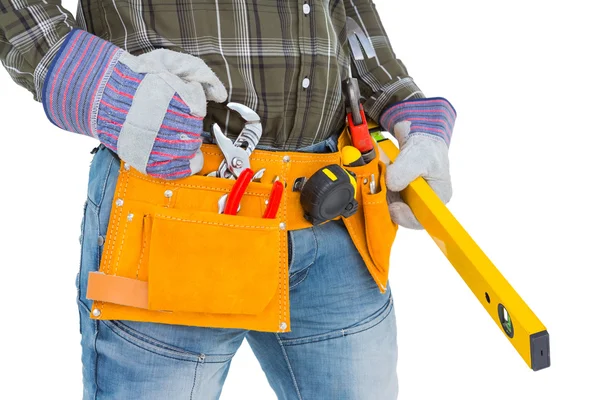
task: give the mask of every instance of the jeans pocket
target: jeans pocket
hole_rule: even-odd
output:
[[[318,249],[318,244],[313,227],[301,230],[288,232],[289,241],[288,242],[289,250],[288,254],[289,266],[289,289],[291,290],[301,283],[307,276],[311,267],[315,262]]]
[[[301,345],[347,337],[372,329],[385,321],[391,315],[394,319],[392,326],[395,328],[395,319],[393,299],[390,292],[387,296],[387,300],[376,311],[351,325],[328,332],[318,334],[299,337],[294,337],[289,334],[282,334],[280,337],[281,344],[285,346],[290,346]],[[397,333],[389,331],[394,335]]]
[[[88,182],[88,192],[87,196],[89,201],[99,208],[105,197],[111,198],[114,193],[114,188],[116,184],[116,179],[118,175],[116,172],[119,168],[120,161],[117,155],[101,144],[95,153],[90,166]]]
[[[100,235],[98,208],[89,200],[85,202],[84,213],[81,227],[82,231],[81,236],[81,245],[80,262],[77,286],[78,300],[83,303],[86,307],[91,308],[91,302],[86,299],[87,285],[87,277],[88,273],[99,269],[100,259],[99,239]]]
[[[111,342],[118,338],[125,341],[119,345],[132,345],[138,348],[157,355],[181,361],[190,361],[195,362],[199,360],[199,357],[205,357],[205,354],[197,354],[183,348],[164,342],[160,341],[149,335],[149,333],[155,331],[159,332],[167,330],[174,333],[178,328],[173,329],[167,325],[136,323],[129,324],[144,328],[149,332],[142,332],[134,329],[120,320],[107,320],[100,323],[107,328],[115,335],[111,338],[107,337]],[[224,362],[228,361],[233,358],[233,354],[222,356]],[[177,343],[177,335],[173,335],[173,342]],[[217,360],[210,360],[214,362]]]
[[[78,299],[86,308],[91,309],[92,302],[86,298],[87,291],[88,274],[99,270],[101,256],[104,245],[104,236],[107,230],[109,216],[118,175],[119,163],[119,158],[102,144],[95,153],[90,166],[87,197],[84,208],[84,214],[81,225],[81,255],[78,279]]]
[[[83,212],[80,227],[80,234],[79,239],[81,256],[80,254],[80,263],[78,271],[76,277],[76,281],[77,297],[80,298],[80,277],[81,267],[83,256],[82,258],[83,250],[83,238],[85,230],[85,226],[86,212],[88,204],[88,200],[86,199],[83,206]]]

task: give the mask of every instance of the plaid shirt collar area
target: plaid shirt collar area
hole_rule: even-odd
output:
[[[146,0],[106,2],[91,0],[80,2],[76,20],[58,3],[45,0],[0,0],[0,59],[14,80],[31,91],[38,101],[47,69],[67,33],[74,27],[84,29],[134,54],[140,54],[158,48],[167,48],[201,57],[220,78],[228,90],[229,100],[245,104],[261,115],[264,131],[260,145],[292,150],[317,143],[340,131],[345,126],[345,111],[341,82],[347,78],[351,58],[347,44],[345,25],[347,16],[352,17],[366,32],[376,51],[376,58],[352,63],[353,75],[359,78],[366,114],[377,122],[383,110],[394,104],[409,98],[422,98],[423,94],[410,77],[401,61],[396,58],[372,0],[211,0],[166,1]],[[220,124],[229,132],[240,132],[243,122],[220,104],[209,104],[207,122]]]

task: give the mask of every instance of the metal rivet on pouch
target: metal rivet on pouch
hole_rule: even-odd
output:
[[[265,201],[265,205],[268,205],[269,204],[269,200],[267,198]]]
[[[287,162],[286,163],[291,161],[291,157],[289,155],[285,155],[283,158],[283,162]]]
[[[120,207],[123,206],[124,202],[122,199],[117,199],[116,202],[116,206]]]
[[[129,213],[127,217],[127,219],[130,223],[133,219],[134,215],[133,213]]]
[[[124,169],[127,171],[131,170],[130,169],[130,165],[127,163],[124,164]]]
[[[164,193],[164,196],[168,198],[171,198],[173,194],[174,193],[170,190],[166,190]]]
[[[369,179],[365,178],[364,177],[363,184],[367,184],[368,182],[368,180]]]
[[[99,309],[95,308],[92,312],[92,315],[95,317],[99,317],[101,315],[101,311]]]
[[[279,225],[280,230],[285,230],[286,228],[286,224],[283,222],[282,221]]]
[[[98,246],[102,246],[103,245],[105,240],[103,236],[98,236],[98,238],[97,242]]]
[[[281,322],[279,326],[280,330],[284,331],[287,327],[287,324],[285,322]]]

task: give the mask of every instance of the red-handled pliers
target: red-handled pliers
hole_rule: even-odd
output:
[[[236,215],[240,206],[241,200],[249,184],[252,180],[254,175],[253,171],[249,168],[245,168],[238,177],[230,192],[227,196],[225,205],[222,213],[230,215]]]
[[[262,127],[259,116],[251,109],[244,105],[237,103],[229,103],[228,108],[238,113],[246,122],[244,128],[234,143],[222,131],[217,124],[213,124],[213,134],[216,141],[225,158],[215,175],[219,177],[237,179],[230,193],[223,196],[219,199],[219,213],[231,215],[236,215],[240,208],[241,200],[249,184],[255,176],[250,167],[249,157],[258,143],[262,134]],[[275,218],[281,202],[285,186],[276,177],[263,218]],[[262,176],[263,171],[256,174]]]
[[[254,175],[252,169],[245,169],[240,175],[236,181],[230,193],[222,196],[219,202],[219,213],[222,213],[230,215],[236,215],[240,208],[241,200],[249,184],[253,179]],[[285,189],[283,184],[277,177],[274,182],[263,217],[264,218],[273,219],[276,217],[283,195]]]
[[[263,218],[274,219],[276,216],[283,196],[284,190],[284,186],[282,182],[280,182],[278,176],[273,183],[273,187],[270,194],[268,201],[267,207],[263,216]]]

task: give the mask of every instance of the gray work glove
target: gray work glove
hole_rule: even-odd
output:
[[[49,119],[63,129],[97,138],[107,147],[117,153],[122,160],[141,172],[158,178],[175,179],[193,175],[203,168],[203,159],[200,147],[202,143],[203,119],[206,115],[207,101],[224,102],[228,96],[223,84],[208,66],[200,59],[193,56],[165,49],[158,49],[139,56],[135,56],[102,39],[81,30],[73,30],[67,36],[46,77],[42,100]]]
[[[418,222],[410,208],[402,199],[399,192],[406,188],[413,181],[419,177],[423,177],[444,203],[448,203],[452,195],[452,189],[449,169],[448,146],[442,138],[428,134],[416,132],[411,133],[411,121],[398,122],[394,127],[394,133],[400,145],[400,153],[396,159],[387,169],[386,181],[388,192],[388,201],[390,214],[393,221],[402,226],[411,229],[423,229],[422,225]]]

